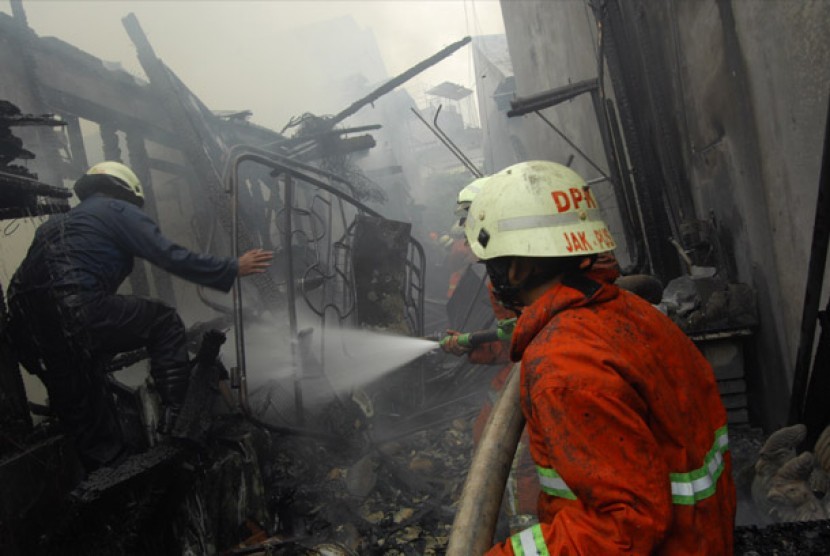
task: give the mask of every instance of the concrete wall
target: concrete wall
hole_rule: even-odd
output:
[[[830,43],[825,26],[830,17],[830,4],[825,2],[709,1],[677,0],[669,4],[665,20],[652,20],[651,29],[664,29],[656,48],[666,53],[674,73],[674,105],[681,148],[698,218],[715,218],[736,279],[751,285],[757,290],[761,321],[748,357],[754,382],[754,417],[771,429],[785,422],[799,337],[820,165],[830,72]]]
[[[516,82],[516,96],[524,97],[588,79],[596,78],[598,69],[596,24],[590,11],[582,0],[564,0],[553,2],[542,0],[513,1],[502,0],[502,8],[508,44]],[[586,94],[541,112],[564,133],[608,175],[608,167],[591,98]],[[599,177],[599,172],[594,168],[534,113],[520,117],[525,121],[519,137],[529,158],[566,163],[570,155],[575,155],[571,167],[587,180]],[[608,224],[619,246],[617,255],[623,265],[629,262],[617,200],[611,184],[604,182],[592,186]]]
[[[743,54],[751,101],[754,106],[757,138],[761,152],[760,163],[775,262],[783,302],[778,307],[786,344],[787,362],[795,361],[817,194],[825,120],[830,90],[830,36],[827,31],[830,20],[830,3],[822,0],[795,2],[768,2],[756,0],[732,3],[737,34]],[[826,304],[830,291],[830,271],[825,277],[822,307]]]
[[[691,197],[696,218],[713,220],[722,241],[732,279],[750,284],[757,292],[761,323],[748,345],[748,374],[753,383],[753,417],[770,429],[785,423],[799,333],[817,193],[830,72],[830,3],[820,0],[794,2],[761,0],[619,0],[626,33],[638,43],[637,55],[651,61],[659,71],[649,77],[661,90],[631,101],[650,105],[639,114],[661,115],[650,138],[663,164],[679,164],[680,180],[666,180],[665,186],[676,198]],[[501,2],[520,96],[595,75],[592,42],[594,38],[584,2]],[[601,160],[598,134],[587,122],[589,108],[573,103],[548,111],[561,114],[559,122]],[[545,144],[539,131],[537,152],[561,152],[561,145]],[[827,301],[830,279],[825,278],[823,304]]]
[[[476,76],[476,93],[481,123],[482,145],[484,156],[483,172],[488,175],[496,172],[512,164],[528,159],[527,149],[524,144],[524,129],[529,123],[523,118],[507,118],[510,96],[500,91],[510,88],[508,84],[514,81],[514,75],[505,34],[473,37],[472,49]],[[499,94],[504,95],[498,102],[495,96]]]

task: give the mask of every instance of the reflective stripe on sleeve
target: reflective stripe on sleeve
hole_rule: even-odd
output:
[[[568,499],[572,500],[576,500],[576,496],[570,489],[558,473],[554,469],[544,468],[537,465],[537,471],[542,491],[549,495]]]
[[[715,430],[715,439],[712,447],[704,458],[704,462],[701,467],[692,471],[683,473],[670,473],[672,503],[680,505],[692,505],[699,501],[711,496],[716,492],[717,482],[725,467],[724,455],[728,450],[728,437],[727,426]],[[537,471],[542,491],[548,495],[576,501],[576,496],[558,473],[554,469],[537,466]]]
[[[513,551],[516,556],[551,556],[546,546],[540,525],[538,524],[524,530],[510,538]]]
[[[725,426],[715,431],[715,439],[712,447],[705,457],[703,466],[695,470],[685,473],[670,473],[673,504],[686,505],[691,505],[696,502],[712,496],[715,492],[717,482],[724,469],[724,455],[728,450],[728,436],[727,427]]]

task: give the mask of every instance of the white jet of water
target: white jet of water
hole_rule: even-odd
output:
[[[438,347],[437,342],[418,338],[353,329],[325,329],[325,343],[323,351],[325,372],[333,388],[339,392],[365,385],[397,369],[420,356]]]

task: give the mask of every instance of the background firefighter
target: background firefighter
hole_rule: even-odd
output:
[[[52,218],[38,228],[26,256],[11,280],[8,292],[11,327],[21,363],[45,383],[51,408],[74,439],[79,456],[87,471],[115,462],[127,455],[115,409],[102,374],[103,361],[117,353],[146,347],[151,359],[151,375],[167,413],[174,416],[183,401],[191,372],[183,323],[175,309],[158,300],[115,293],[133,269],[134,257],[140,257],[190,282],[228,292],[237,277],[265,271],[273,254],[256,248],[237,259],[194,253],[164,237],[156,223],[141,210],[144,198],[142,185],[130,168],[118,162],[104,162],[94,166],[74,184],[75,192],[81,202],[67,213]]]
[[[539,161],[517,164],[499,173],[473,201],[465,230],[472,249],[485,264],[496,295],[503,304],[521,311],[511,342],[511,359],[522,361],[520,394],[532,454],[542,488],[538,506],[539,522],[491,549],[490,554],[731,554],[735,511],[735,494],[728,443],[727,419],[711,368],[692,342],[667,318],[639,297],[614,286],[615,270],[591,268],[596,255],[616,246],[585,181],[566,166]]]
[[[527,448],[528,437],[526,431],[522,436],[514,458],[505,493],[503,508],[511,534],[523,529],[537,522],[535,509],[539,488],[532,459]],[[502,367],[492,379],[489,385],[487,398],[473,425],[473,444],[477,446],[494,404],[504,387],[512,366],[509,357],[509,340],[487,342],[471,347],[465,347],[459,344],[460,331],[448,330],[448,335],[441,343],[442,350],[457,356],[466,355],[471,363],[479,365],[498,365]],[[489,176],[475,179],[458,193],[455,214],[458,218],[452,229],[463,231],[471,202],[486,184]],[[496,299],[488,282],[488,291],[495,318],[499,321],[516,318],[516,313],[506,308]],[[462,240],[465,249],[470,252],[465,236]],[[468,261],[458,274],[466,270]]]

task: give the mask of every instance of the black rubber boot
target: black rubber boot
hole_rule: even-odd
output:
[[[186,365],[165,369],[153,368],[150,372],[163,405],[163,413],[160,425],[160,433],[169,434],[174,428],[176,419],[183,405],[189,384],[192,365],[188,363]]]

